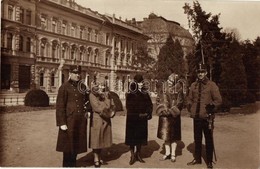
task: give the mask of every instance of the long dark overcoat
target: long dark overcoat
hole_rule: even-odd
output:
[[[56,150],[60,152],[70,152],[78,154],[82,153],[87,151],[87,119],[85,118],[85,114],[84,103],[88,100],[88,96],[85,91],[85,85],[81,84],[79,88],[78,83],[69,80],[62,85],[59,89],[56,104],[56,120],[57,126],[66,125],[68,126],[68,130],[64,131],[59,128]]]
[[[140,92],[138,89],[137,91],[128,93],[126,96],[126,108],[127,110],[126,127],[125,144],[128,145],[132,146],[137,145],[147,145],[148,131],[148,118],[152,116],[153,106],[151,99],[149,94],[145,92]],[[143,113],[147,113],[148,117],[140,117],[140,114],[145,114]]]

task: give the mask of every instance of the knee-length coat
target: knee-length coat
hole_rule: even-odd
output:
[[[115,111],[114,108],[114,102],[106,93],[104,99],[100,99],[100,96],[97,94],[92,92],[89,96],[90,102],[92,109],[92,113],[90,121],[90,139],[89,137],[90,148],[94,149],[98,149],[110,147],[112,144],[112,128],[111,119],[109,118],[103,118],[99,115],[106,109],[111,109],[111,111]]]
[[[174,141],[181,140],[181,112],[184,102],[184,95],[183,91],[182,86],[181,84],[176,84],[178,85],[171,88],[167,88],[166,92],[161,92],[158,96],[157,101],[157,105],[156,112],[159,116],[158,127],[157,133],[157,137],[165,141]],[[162,113],[162,111],[166,111],[166,113]]]
[[[126,106],[127,112],[126,123],[126,127],[125,144],[128,145],[132,146],[137,145],[147,145],[148,131],[148,119],[152,118],[153,105],[150,96],[147,92],[142,92],[138,90],[134,92],[127,93],[126,98]],[[148,114],[145,116],[140,116],[140,114],[146,114],[144,113]]]
[[[81,83],[73,82],[71,79],[62,85],[59,89],[56,104],[56,122],[57,126],[67,125],[68,129],[65,131],[59,128],[58,135],[56,150],[60,152],[70,152],[78,154],[82,153],[87,151],[87,118],[86,120],[84,105],[88,99],[88,95],[83,91],[86,91],[86,86]]]

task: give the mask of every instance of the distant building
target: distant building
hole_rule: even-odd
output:
[[[142,33],[141,29],[118,19],[113,16],[102,15],[97,12],[79,5],[72,0],[1,0],[1,23],[2,21],[1,34],[1,93],[23,93],[34,87],[45,90],[49,94],[55,94],[62,83],[68,79],[69,73],[69,66],[73,64],[77,64],[82,66],[82,75],[86,83],[90,84],[94,77],[94,73],[98,72],[101,77],[106,81],[112,91],[123,92],[127,90],[127,79],[132,77],[138,70],[138,68],[131,66],[131,61],[139,44],[147,43],[148,37]]]
[[[165,45],[167,38],[171,35],[173,39],[174,40],[178,39],[182,47],[184,54],[184,60],[186,60],[186,56],[190,53],[192,52],[195,43],[193,38],[189,31],[180,26],[180,24],[174,21],[171,21],[164,18],[153,13],[152,12],[149,16],[142,21],[136,21],[134,18],[131,20],[126,21],[131,24],[135,25],[141,28],[144,34],[150,37],[148,41],[148,50],[153,58],[157,60],[157,56],[159,55],[160,50],[163,45]]]

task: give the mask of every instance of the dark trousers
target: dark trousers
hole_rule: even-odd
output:
[[[206,146],[206,152],[207,162],[212,162],[213,156],[213,143],[212,132],[208,127],[209,122],[205,119],[203,119],[195,118],[193,122],[194,124],[194,131],[195,149],[195,159],[199,161],[201,161],[202,143],[202,134],[204,133],[205,140]]]
[[[63,167],[76,167],[76,162],[77,154],[66,152],[64,152],[63,155]]]

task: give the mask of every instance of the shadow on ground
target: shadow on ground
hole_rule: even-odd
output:
[[[119,159],[123,154],[128,153],[129,149],[129,147],[123,143],[118,143],[120,144],[113,144],[111,147],[103,149],[101,155],[102,159],[107,162]],[[154,140],[150,140],[152,141],[148,141],[148,145],[142,147],[141,156],[144,158],[148,158],[152,156],[153,152],[158,151],[160,147],[158,143]],[[93,160],[93,153],[91,152],[85,156],[77,160],[77,167],[85,167],[92,166],[94,165]]]
[[[185,146],[184,142],[182,141],[177,141],[176,156],[177,158],[177,156],[181,156],[182,155],[182,151]],[[161,147],[161,149],[160,154],[165,155],[165,149],[164,142]]]
[[[187,150],[191,153],[192,153],[192,154],[195,159],[195,143],[193,143],[195,142],[191,143],[187,146]],[[202,144],[202,157],[205,163],[206,163],[207,160],[206,155],[206,149],[204,144]],[[193,159],[190,159],[191,162]]]

